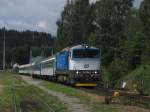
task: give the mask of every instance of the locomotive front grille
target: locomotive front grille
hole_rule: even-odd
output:
[[[99,74],[99,71],[97,70],[78,70],[77,69],[76,74]]]
[[[92,70],[94,71],[87,71],[81,70],[83,71],[75,71],[74,73],[74,77],[77,78],[90,78],[88,79],[93,78],[99,78],[99,76],[100,76],[98,71]]]

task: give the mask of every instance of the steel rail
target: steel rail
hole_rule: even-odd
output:
[[[53,110],[52,107],[47,103],[49,102],[44,101],[44,100],[41,95],[37,94],[36,93],[36,97],[43,103],[41,104],[44,104],[47,108],[48,106],[49,112],[55,112],[54,108]],[[37,93],[37,90],[33,89],[32,88],[32,92]]]
[[[17,109],[16,96],[14,83],[14,79],[12,83],[12,89],[11,87],[12,93],[12,100],[13,108],[13,112],[17,112]]]

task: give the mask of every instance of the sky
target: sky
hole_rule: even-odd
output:
[[[22,31],[23,30],[30,30],[43,32],[47,32],[53,34],[51,35],[56,35],[57,29],[56,21],[60,18],[60,15],[63,10],[64,6],[65,5],[67,0],[0,0],[0,27],[4,27],[4,26],[8,29],[14,29]],[[135,0],[134,5],[136,8],[139,7],[140,3],[143,0]],[[94,2],[97,0],[90,0],[90,2]]]

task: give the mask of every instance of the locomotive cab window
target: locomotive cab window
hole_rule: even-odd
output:
[[[99,50],[95,49],[76,49],[74,50],[73,51],[73,58],[99,58],[100,52]]]

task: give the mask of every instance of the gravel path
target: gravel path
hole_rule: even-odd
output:
[[[50,94],[53,96],[56,96],[60,101],[64,102],[67,108],[68,108],[68,112],[90,112],[88,107],[85,105],[80,103],[79,99],[68,96],[62,93],[59,93],[46,88],[46,87],[40,85],[41,81],[42,82],[41,80],[33,79],[31,77],[23,76],[21,77],[28,83],[37,87]]]

